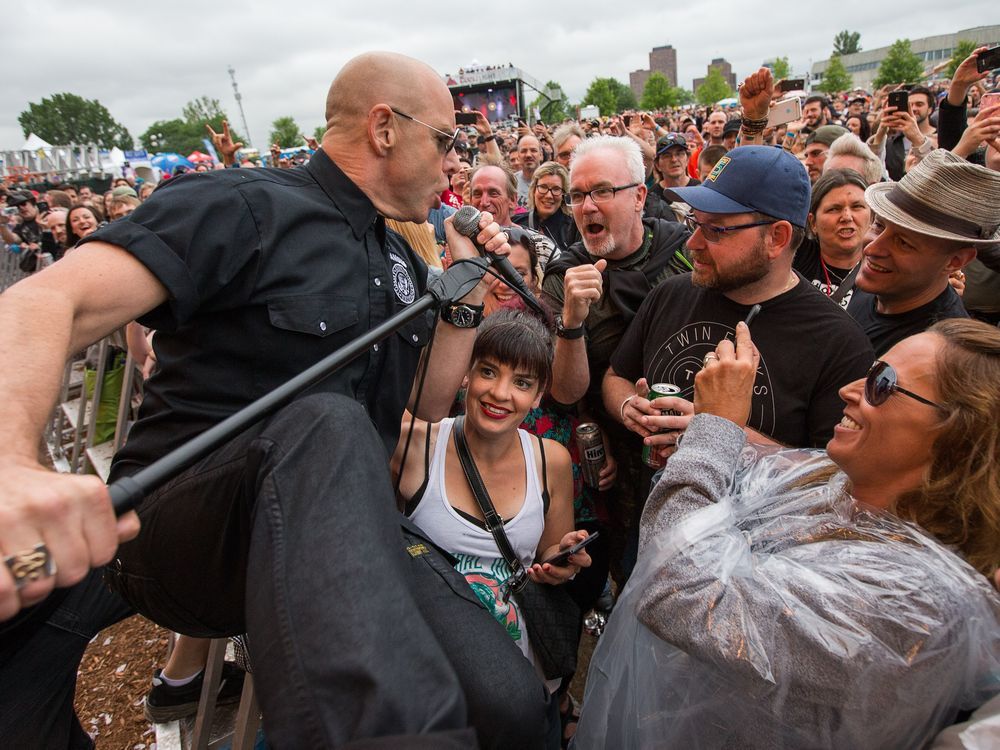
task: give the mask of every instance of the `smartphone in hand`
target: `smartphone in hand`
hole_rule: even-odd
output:
[[[769,110],[767,127],[775,127],[790,122],[795,121],[801,118],[801,106],[798,97],[790,97],[790,98],[779,101]]]
[[[887,104],[890,106],[896,107],[897,111],[908,112],[908,91],[904,90],[889,92],[887,96]]]
[[[980,111],[1000,105],[1000,93],[989,93],[983,95],[980,101],[979,108]]]
[[[547,559],[540,562],[541,565],[548,564],[560,567],[565,567],[568,563],[569,557],[583,549],[599,536],[599,532],[595,531],[587,537],[571,547],[558,553]]]
[[[977,71],[981,73],[998,68],[1000,68],[1000,46],[981,51],[977,56]]]

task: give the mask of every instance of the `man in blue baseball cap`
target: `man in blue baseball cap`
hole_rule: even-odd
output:
[[[692,273],[666,279],[649,293],[614,353],[603,384],[604,406],[629,429],[650,440],[662,460],[670,456],[693,413],[694,377],[722,339],[733,336],[737,322],[754,317],[749,329],[761,356],[747,428],[753,440],[799,447],[824,447],[843,413],[838,388],[864,376],[873,359],[871,344],[847,314],[792,269],[793,254],[803,238],[810,198],[810,183],[805,169],[793,155],[774,147],[748,146],[735,148],[720,160],[702,185],[664,191],[667,199],[686,202],[693,210],[685,219],[692,234],[686,245],[693,264]],[[667,382],[680,388],[680,396],[647,401],[650,385]],[[662,410],[672,410],[680,416],[664,416]]]

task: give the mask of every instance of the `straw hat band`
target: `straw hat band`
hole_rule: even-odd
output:
[[[941,211],[934,207],[927,204],[912,196],[897,183],[885,194],[885,198],[899,208],[920,221],[949,232],[973,239],[989,239],[995,235],[1000,225],[985,226],[952,214]]]

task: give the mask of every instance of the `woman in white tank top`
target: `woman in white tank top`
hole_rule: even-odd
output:
[[[552,342],[547,330],[538,320],[520,312],[504,311],[490,316],[481,326],[473,351],[465,407],[464,431],[471,453],[515,553],[535,582],[561,585],[591,561],[585,550],[570,557],[567,567],[536,564],[587,537],[587,531],[573,531],[572,478],[570,456],[560,443],[535,437],[518,428],[529,410],[537,406],[551,378]],[[458,458],[453,437],[454,419],[431,424],[416,419],[409,456],[399,477],[405,435],[393,458],[393,469],[399,478],[399,492],[407,513],[436,544],[458,558],[458,567],[477,594],[533,663],[525,623],[513,599],[503,603],[498,590],[511,572],[483,520],[483,516]]]

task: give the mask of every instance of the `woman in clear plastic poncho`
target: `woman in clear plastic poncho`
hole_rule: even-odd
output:
[[[744,430],[757,358],[747,328],[740,323],[735,344],[724,341],[696,379],[694,418],[649,498],[642,519],[639,561],[592,659],[575,748],[920,748],[959,714],[1000,692],[1000,600],[986,579],[1000,564],[1000,330],[971,320],[948,320],[893,347],[865,378],[841,389],[846,412],[825,452],[746,448]]]

